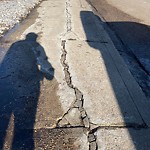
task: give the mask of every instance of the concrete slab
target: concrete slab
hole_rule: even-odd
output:
[[[98,150],[111,150],[109,149],[116,150],[144,150],[149,149],[150,145],[149,141],[150,139],[150,130],[148,129],[142,129],[138,130],[130,128],[127,129],[123,128],[113,129],[109,128],[107,129],[99,129],[97,132],[96,137],[97,135],[97,140]]]
[[[41,55],[37,58],[40,67],[48,71],[48,64],[55,70],[52,74],[52,80],[46,80],[46,77],[40,84],[39,94],[38,101],[36,111],[36,116],[34,128],[48,127],[52,127],[56,126],[57,121],[67,112],[72,105],[75,100],[75,95],[74,90],[69,87],[68,86],[65,80],[65,75],[60,61],[61,57],[61,41],[60,36],[62,32],[64,32],[66,24],[65,15],[66,17],[65,10],[65,2],[58,0],[54,2],[51,0],[49,1],[45,1],[41,3],[37,9],[33,11],[31,15],[20,26],[18,30],[8,33],[2,40],[3,45],[2,46],[3,50],[2,55],[3,53],[2,61],[5,65],[4,59],[6,59],[7,53],[10,49],[8,48],[17,41],[25,39],[26,35],[31,32],[37,34],[38,38],[38,43],[40,44],[45,56],[43,56],[48,58],[48,61],[43,61],[42,56],[43,55],[40,51]],[[24,93],[18,95],[24,96],[25,92]],[[26,94],[28,97],[33,94]],[[2,72],[1,76],[5,76]],[[21,63],[16,60],[16,63]],[[16,57],[20,55],[19,52]],[[19,64],[17,68],[20,68]],[[9,74],[8,70],[6,74]],[[24,59],[26,62],[25,56]],[[17,45],[15,48],[17,49]],[[29,50],[33,50],[29,48]],[[11,70],[10,75],[11,77]],[[10,58],[13,59],[13,57]]]
[[[134,77],[142,89],[148,99],[150,99],[150,88],[149,84],[150,82],[149,78],[150,66],[149,60],[150,62],[150,47],[149,49],[150,34],[149,25],[144,22],[143,24],[143,20],[148,21],[149,21],[149,17],[148,12],[149,4],[146,0],[142,1],[141,0],[125,1],[124,0],[120,2],[108,0],[88,0],[93,6],[94,9],[97,15],[98,16],[99,16],[101,21],[104,25],[117,49],[123,58],[125,60],[126,64]],[[143,9],[142,13],[138,10]],[[132,10],[132,14],[131,15],[130,10]],[[141,15],[142,14],[143,17],[140,17]],[[118,5],[120,5],[119,9]],[[134,7],[132,6],[135,5]]]
[[[68,149],[75,150],[87,150],[89,149],[89,145],[87,139],[87,137],[82,128],[72,128],[68,129],[47,129],[29,130],[22,130],[17,132],[15,136],[15,141],[13,144],[13,148],[16,149],[31,149],[38,150],[49,149],[53,150],[60,149],[66,150],[64,149],[70,150]],[[11,139],[11,137],[7,137],[5,140],[4,149],[11,149],[10,143],[13,142],[9,139]],[[33,134],[33,136],[31,140],[30,134]],[[20,136],[23,134],[25,136]],[[0,132],[1,134],[3,133],[1,132]]]
[[[77,126],[79,127],[79,126],[83,127],[85,125],[83,125],[80,112],[78,108],[73,108],[69,110],[62,119],[62,121],[61,119],[58,125],[60,127],[66,127],[75,126],[73,127]]]
[[[71,27],[71,33],[75,33],[75,36],[69,32],[67,39],[66,37],[67,43],[66,41],[67,60],[73,83],[77,87],[83,92],[84,98],[84,106],[88,114],[91,121],[95,124],[106,125],[117,125],[122,126],[143,125],[146,123],[148,126],[150,122],[149,116],[150,116],[149,108],[150,104],[147,100],[142,91],[130,73],[127,67],[121,58],[114,46],[108,35],[103,28],[101,23],[91,10],[90,6],[84,1],[80,1],[80,6],[77,1],[69,1],[72,8],[69,13],[71,17],[72,22]],[[105,115],[101,118],[97,117],[102,116],[102,114]],[[94,119],[93,115],[98,116]],[[94,107],[96,109],[91,109]],[[108,120],[105,118],[109,118]],[[85,100],[88,99],[88,101]]]
[[[149,122],[147,111],[149,107],[147,105],[145,113],[144,111],[145,101],[142,105],[139,110],[140,102],[137,107],[134,99],[138,98],[138,102],[144,99],[142,94],[137,85],[132,79],[126,68],[125,76],[122,74],[124,66],[114,48],[109,38],[102,27],[98,25],[90,7],[87,2],[83,0],[79,1],[69,0],[64,1],[60,0],[43,1],[36,11],[36,16],[29,18],[29,24],[24,23],[20,30],[11,33],[10,40],[8,36],[3,41],[5,44],[3,50],[5,54],[1,60],[4,64],[6,58],[6,67],[9,63],[10,74],[5,74],[5,66],[1,76],[1,83],[8,86],[3,87],[1,97],[9,95],[10,103],[2,104],[1,122],[5,121],[2,130],[2,141],[0,145],[3,146],[6,138],[6,147],[11,145],[13,142],[17,142],[16,145],[20,143],[19,147],[24,147],[24,141],[21,136],[24,135],[25,140],[28,144],[36,149],[57,149],[61,147],[61,149],[79,149],[84,150],[89,149],[89,145],[94,149],[96,149],[95,137],[92,132],[91,135],[84,134],[83,128],[77,127],[85,125],[86,130],[91,131],[89,125],[102,126],[142,126]],[[36,53],[37,65],[35,61],[30,64],[33,59],[29,60],[30,53],[34,48],[29,41],[22,40],[26,42],[22,45],[15,47],[13,55],[15,56],[15,62],[12,55],[11,59],[6,57],[9,52],[9,46],[19,40],[24,39],[27,34],[32,32],[38,36],[37,42],[46,53],[41,57],[41,51],[37,49],[39,53]],[[66,124],[74,127],[66,130]],[[15,64],[15,72],[12,68],[11,64]],[[40,69],[47,71],[40,74]],[[10,95],[6,92],[7,87],[10,91]],[[23,65],[17,59],[23,60]],[[7,136],[10,143],[7,146]],[[7,83],[7,76],[11,84]],[[31,72],[37,68],[33,75]],[[58,125],[61,129],[54,128]],[[35,78],[38,73],[38,80]],[[21,105],[23,101],[26,105]],[[50,68],[46,67],[49,63]],[[33,17],[36,20],[33,23]],[[34,64],[35,68],[30,66]],[[31,73],[32,77],[28,78]],[[21,49],[26,51],[18,51]],[[64,60],[60,60],[63,56]],[[9,132],[12,137],[9,137]],[[128,81],[124,80],[125,77]],[[100,133],[98,132],[98,138]],[[62,40],[67,40],[62,42]]]
[[[100,43],[90,43],[90,46],[87,42],[79,41],[67,41],[66,45],[66,49],[68,53],[67,56],[67,62],[69,62],[69,70],[71,73],[73,84],[81,90],[83,94],[84,102],[84,107],[87,113],[91,123],[96,124],[102,126],[123,126],[136,124],[139,125],[143,125],[142,119],[136,107],[133,102],[127,89],[117,69],[114,65],[114,63],[112,59],[108,53],[106,48]],[[94,49],[96,45],[97,49]]]
[[[96,19],[96,17],[92,11],[92,9],[90,5],[84,0],[79,1],[81,2],[74,1],[70,1],[72,7],[70,11],[72,23],[72,33],[75,33],[76,37],[76,39],[86,41],[84,40],[90,41],[101,42],[105,42],[104,39],[105,41],[104,37],[106,33],[103,27],[98,23],[98,27],[97,24],[94,22],[98,21]],[[70,39],[69,38],[65,38],[68,39]],[[88,34],[89,36],[86,35]],[[69,37],[71,38],[73,37]]]
[[[87,137],[82,128],[71,128],[69,129],[62,129],[44,130],[37,130],[34,135],[35,137],[35,149],[40,149],[41,147],[41,150],[45,148],[54,150],[58,149],[62,149],[81,150],[88,150],[89,148]],[[39,140],[40,139],[42,140]]]

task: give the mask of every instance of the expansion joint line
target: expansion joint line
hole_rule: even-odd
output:
[[[65,79],[68,86],[72,89],[73,89],[76,97],[76,99],[73,105],[73,107],[69,109],[69,110],[73,108],[78,108],[78,109],[80,113],[83,124],[86,129],[87,129],[88,133],[89,150],[97,150],[97,147],[96,138],[95,134],[94,134],[96,130],[91,130],[90,127],[90,121],[85,109],[84,108],[83,106],[84,102],[84,98],[82,93],[78,88],[73,85],[71,77],[69,70],[69,66],[66,61],[67,54],[66,47],[66,40],[62,40],[61,47],[62,45],[62,52],[61,59],[61,63],[64,69]]]
[[[67,0],[66,5],[66,20],[67,18],[66,23],[67,32],[70,32],[72,29],[71,23],[72,25],[71,16],[70,9],[71,5],[70,0]]]

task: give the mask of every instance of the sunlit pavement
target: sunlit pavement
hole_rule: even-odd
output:
[[[16,150],[25,149],[34,149],[41,150],[45,149],[84,150],[108,149],[123,150],[127,149],[132,150],[137,149],[144,150],[150,147],[149,141],[150,137],[149,131],[150,121],[150,103],[129,71],[126,65],[113,44],[110,38],[104,29],[103,24],[93,12],[89,4],[84,0],[68,0],[64,1],[60,0],[48,0],[41,3],[15,31],[7,34],[1,39],[0,56],[1,65],[0,66],[0,123],[0,149],[12,149]]]

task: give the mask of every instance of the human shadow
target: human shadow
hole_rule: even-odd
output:
[[[133,118],[134,118],[134,114],[136,114],[133,110],[137,111],[137,115],[138,113],[141,115],[137,107],[138,106],[134,106],[134,102],[130,102],[132,103],[132,106],[128,104],[129,95],[127,93],[130,91],[126,91],[125,92],[123,87],[125,83],[122,80],[115,72],[117,72],[115,63],[114,66],[109,58],[113,59],[112,58],[113,52],[110,52],[111,50],[108,52],[106,48],[105,48],[108,43],[107,44],[107,39],[99,38],[104,36],[103,30],[99,27],[97,27],[97,24],[100,23],[104,25],[105,23],[101,21],[101,19],[92,12],[90,11],[81,11],[80,14],[81,21],[86,35],[86,40],[90,47],[91,47],[99,51],[101,55],[104,62],[111,86],[115,95],[116,99],[122,115],[122,117],[124,120],[125,125],[127,128],[136,149],[140,150],[144,148],[146,149],[149,144],[150,136],[149,130],[146,130],[146,125],[144,121],[141,123],[136,122],[136,117],[131,122],[129,121],[130,115],[128,117],[128,114],[129,110]],[[146,26],[141,24],[129,22],[108,22],[113,26],[115,23],[121,31],[126,26],[131,27],[131,32],[127,34],[129,35],[126,37],[122,37],[127,39],[126,40],[126,41],[131,43],[132,46],[133,47],[134,47],[133,43],[137,49],[140,43],[141,48],[143,45],[145,50],[147,46],[148,46],[150,37],[150,29],[146,28]],[[149,38],[145,40],[145,43],[142,43],[141,36],[145,37]],[[146,57],[147,59],[147,56],[144,52],[144,54],[139,50],[138,54],[142,53],[141,55],[145,58]],[[142,30],[143,31],[144,29],[145,33],[140,33],[138,32]],[[137,133],[137,128],[142,130]],[[149,55],[150,57],[150,51],[146,51]],[[132,108],[132,114],[129,108]],[[136,38],[138,33],[139,33],[137,40]],[[130,37],[131,41],[128,40],[131,35],[131,39]],[[95,19],[96,23],[92,21]],[[128,95],[126,98],[124,95]],[[135,110],[133,107],[136,107]],[[142,35],[145,34],[147,35]],[[143,110],[145,109],[144,107]],[[136,123],[133,122],[135,121]]]
[[[34,149],[33,132],[35,120],[37,106],[40,93],[40,82],[45,78],[49,80],[52,80],[54,76],[54,69],[49,62],[43,47],[37,42],[38,35],[34,33],[30,33],[26,35],[26,39],[13,43],[7,52],[0,66],[0,149],[3,149],[8,143],[11,144],[11,150],[22,149],[28,149],[30,150]]]

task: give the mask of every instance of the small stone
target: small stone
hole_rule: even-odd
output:
[[[85,117],[83,120],[84,126],[87,128],[91,127],[90,126],[89,122],[88,117]]]
[[[82,106],[82,101],[78,100],[77,100],[74,105],[74,107],[76,107],[81,108]]]
[[[88,141],[91,142],[96,141],[96,139],[94,135],[95,134],[89,134],[88,137]]]
[[[83,119],[84,118],[87,116],[85,111],[83,111],[85,110],[81,111],[81,115]]]

